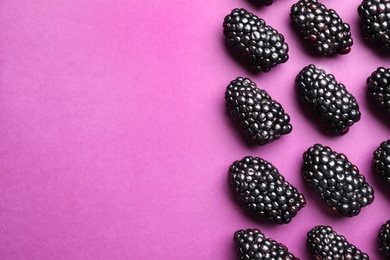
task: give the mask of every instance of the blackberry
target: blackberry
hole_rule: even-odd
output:
[[[388,52],[390,52],[390,0],[363,0],[358,9],[358,13],[360,17],[360,23],[363,31],[373,40],[378,42],[382,47],[382,48]]]
[[[223,25],[224,33],[228,44],[234,51],[238,53],[257,71],[267,72],[278,64],[286,62],[288,59],[288,46],[283,35],[269,25],[262,19],[244,9],[235,8],[230,14],[225,17]]]
[[[312,259],[319,260],[325,259],[328,260],[344,259],[347,260],[368,260],[369,256],[365,253],[360,250],[354,245],[348,242],[344,236],[338,234],[329,226],[316,226],[308,232],[307,237],[307,246],[312,256]]]
[[[263,159],[256,157],[248,156],[239,161],[235,161],[229,168],[229,180],[231,188],[245,208],[256,215],[263,216],[269,221],[279,224],[288,224],[294,216],[296,216],[297,212],[306,205],[306,201],[304,195],[298,192],[296,188],[286,181],[284,177],[279,172],[272,164]]]
[[[371,99],[386,111],[390,114],[390,69],[382,67],[378,67],[376,71],[373,72],[367,80],[367,84],[368,94]]]
[[[327,127],[329,132],[333,134],[344,134],[348,132],[349,127],[360,120],[361,115],[356,98],[348,92],[344,85],[336,82],[334,75],[328,74],[322,69],[317,68],[312,63],[302,69],[296,78],[295,82],[298,95],[305,106],[316,115],[323,124]]]
[[[252,0],[261,5],[264,5],[268,6],[272,4],[273,2],[273,0]]]
[[[319,53],[323,55],[346,54],[350,52],[353,41],[351,35],[349,23],[344,23],[335,10],[329,9],[324,5],[315,0],[299,0],[296,4],[292,5],[290,13],[290,18],[296,25],[303,35],[305,39],[311,42],[316,48]]]
[[[344,154],[333,151],[330,147],[316,144],[303,153],[303,160],[302,173],[304,178],[312,189],[325,201],[328,206],[337,211],[344,216],[351,217],[359,214],[362,208],[372,203],[374,199],[374,191],[370,185],[365,181],[365,177],[359,173],[357,166],[353,165]]]
[[[289,134],[292,130],[292,125],[289,123],[290,119],[289,115],[285,113],[281,104],[271,98],[266,91],[258,88],[254,82],[247,78],[238,77],[228,85],[225,94],[225,99],[232,118],[237,122],[239,126],[253,143],[260,145],[264,145],[278,139],[283,135]]]
[[[372,163],[375,172],[385,181],[389,183],[390,183],[390,138],[389,140],[382,142],[379,147],[378,147],[374,153],[374,157]]]
[[[256,229],[248,229],[244,230],[239,230],[235,232],[234,237],[235,245],[237,254],[241,260],[259,259],[266,260],[274,260],[278,259],[289,260],[299,260],[299,258],[296,258],[293,254],[289,252],[286,246],[270,238],[267,238],[260,230]]]
[[[379,249],[385,253],[387,257],[387,259],[390,259],[390,220],[389,220],[381,226],[378,237],[379,243]]]

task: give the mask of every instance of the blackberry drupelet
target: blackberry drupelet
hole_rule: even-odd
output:
[[[282,34],[278,33],[278,31],[266,24],[264,20],[251,13],[244,9],[235,8],[230,14],[225,17],[223,25],[224,30],[224,34],[227,40],[228,45],[236,52],[240,54],[256,71],[268,72],[273,67],[288,60],[288,46]]]
[[[358,13],[360,17],[360,22],[362,29],[368,36],[371,39],[378,42],[382,47],[382,48],[388,52],[390,52],[390,0],[363,0],[358,9]]]
[[[372,203],[374,199],[374,189],[365,181],[365,177],[359,173],[357,166],[353,165],[344,154],[333,151],[330,147],[316,144],[303,153],[303,160],[302,173],[304,178],[312,189],[325,201],[328,206],[337,211],[343,216],[351,217],[359,214],[362,208]]]
[[[367,84],[368,94],[371,99],[386,111],[390,113],[390,68],[379,67],[376,71],[373,72],[367,80]]]
[[[265,260],[274,260],[278,259],[289,260],[299,260],[299,258],[296,258],[293,254],[289,252],[286,246],[270,238],[267,238],[260,230],[256,229],[248,229],[244,230],[239,230],[235,232],[234,237],[235,245],[237,254],[240,260],[260,259]]]
[[[346,54],[350,52],[353,41],[351,35],[349,24],[343,22],[334,9],[327,9],[327,7],[316,0],[299,0],[296,4],[292,5],[290,13],[290,18],[296,25],[306,40],[310,41],[316,48],[319,53],[323,55]]]
[[[317,68],[312,63],[302,69],[296,78],[295,82],[298,95],[304,105],[317,116],[322,123],[328,128],[328,132],[334,134],[344,134],[348,132],[350,126],[359,121],[361,116],[358,103],[356,99],[352,94],[348,92],[344,85],[336,82],[334,75],[328,74],[322,69]]]
[[[372,161],[372,164],[375,172],[385,181],[389,183],[390,183],[390,138],[389,140],[382,142],[379,147],[378,147],[374,153],[374,157]]]
[[[292,130],[292,125],[289,123],[290,119],[289,115],[285,113],[281,104],[271,98],[266,91],[258,88],[254,82],[247,78],[238,77],[228,85],[225,94],[225,99],[232,118],[239,126],[253,143],[260,145],[264,145],[278,139],[283,135],[289,134]]]
[[[296,213],[306,205],[306,201],[304,195],[298,192],[296,188],[286,181],[284,177],[279,172],[272,164],[263,159],[256,157],[247,156],[242,159],[233,163],[229,169],[229,180],[231,188],[238,197],[239,200],[246,209],[255,214],[260,216],[264,216],[268,221],[279,224],[285,224],[289,223]]]
[[[312,259],[319,260],[334,260],[338,259],[353,260],[368,260],[369,256],[365,253],[360,250],[354,245],[348,242],[344,236],[338,234],[329,226],[317,226],[308,232],[307,237],[307,246],[312,256]]]
[[[387,259],[390,259],[390,220],[389,220],[381,226],[378,237],[379,243],[379,249],[385,253],[387,257]]]

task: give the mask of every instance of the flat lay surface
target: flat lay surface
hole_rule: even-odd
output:
[[[290,8],[296,1],[276,0],[272,5],[259,7],[255,2],[240,0],[189,1],[81,0],[61,1],[57,0],[19,1],[3,0],[0,4],[0,163],[0,259],[236,259],[233,237],[234,231],[255,227],[268,236],[286,245],[290,252],[301,259],[310,259],[306,246],[306,235],[315,225],[329,225],[373,259],[384,258],[377,245],[377,236],[381,225],[390,219],[390,186],[374,174],[371,163],[375,149],[390,136],[389,116],[376,107],[367,97],[366,79],[380,66],[390,67],[390,57],[361,32],[357,9],[361,1],[321,0],[327,7],[335,9],[344,22],[350,23],[353,43],[349,54],[326,57],[316,54],[302,38],[289,18]],[[274,165],[288,182],[304,194],[307,203],[288,224],[280,225],[270,223],[243,210],[229,186],[228,177],[229,165],[246,156],[261,157]],[[307,185],[302,176],[303,153],[317,142],[346,155],[375,190],[375,200],[356,216],[349,218],[334,212]],[[224,99],[227,85],[236,77],[248,77],[282,105],[291,120],[292,131],[274,142],[261,146],[251,145],[234,124],[228,113]],[[331,74],[355,96],[360,107],[361,119],[350,128],[347,134],[339,136],[327,135],[301,105],[296,94],[294,81],[301,69],[311,63]],[[283,35],[289,47],[289,60],[266,72],[254,72],[233,53],[226,43],[222,26],[224,18],[235,8],[244,8],[261,18]]]

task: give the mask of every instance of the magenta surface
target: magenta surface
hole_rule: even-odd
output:
[[[232,235],[237,229],[259,228],[267,235],[285,244],[300,259],[309,259],[305,244],[307,232],[316,225],[330,225],[375,260],[383,257],[377,247],[376,238],[381,224],[390,218],[390,185],[381,183],[371,169],[372,154],[382,141],[390,138],[389,117],[378,112],[366,98],[366,78],[379,66],[390,67],[390,57],[382,54],[360,33],[357,9],[360,1],[322,0],[329,8],[334,8],[351,27],[354,44],[350,53],[344,56],[322,57],[311,53],[290,22],[289,9],[295,1],[277,0],[269,7],[259,7],[246,0],[153,1],[53,0],[20,1],[2,0],[0,7],[0,259],[236,259]],[[305,194],[308,203],[289,224],[280,226],[267,223],[244,212],[235,199],[228,186],[227,171],[230,163],[247,155],[259,156],[274,164],[289,182]],[[331,212],[305,184],[300,173],[303,152],[314,143],[321,143],[347,155],[375,189],[376,200],[356,217],[346,218]],[[300,107],[294,91],[294,79],[298,72],[310,62],[334,75],[358,100],[363,118],[346,135],[334,137],[324,134]],[[249,147],[226,113],[224,94],[227,84],[237,76],[249,77],[282,104],[291,119],[293,132],[264,147]],[[233,57],[224,40],[222,25],[224,17],[235,7],[243,7],[259,16],[285,36],[290,48],[288,61],[267,73],[252,73]]]

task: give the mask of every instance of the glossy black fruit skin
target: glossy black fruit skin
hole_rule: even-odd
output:
[[[264,5],[268,6],[272,4],[273,2],[273,0],[251,0],[259,4],[260,5]]]
[[[344,154],[333,151],[330,147],[316,144],[305,151],[303,157],[302,173],[304,178],[312,189],[324,200],[327,205],[344,216],[350,217],[358,215],[363,207],[365,207],[372,203],[374,199],[374,189],[365,181],[365,177],[359,173],[357,166],[353,165]]]
[[[287,247],[283,244],[279,243],[271,238],[268,238],[259,230],[255,228],[253,229],[239,230],[235,232],[234,236],[234,240],[236,249],[236,253],[240,260],[256,259],[267,260],[299,260],[299,258],[296,258],[293,254],[289,252]]]
[[[379,105],[383,109],[388,113],[390,113],[390,68],[378,67],[367,79],[366,84],[367,82],[367,88],[368,94],[372,101]],[[390,5],[390,0],[389,3]]]
[[[247,156],[240,160],[235,161],[229,168],[229,182],[232,190],[238,198],[240,202],[246,209],[255,214],[264,217],[269,221],[278,224],[287,224],[296,216],[298,211],[306,205],[306,201],[304,195],[299,193],[297,189],[285,180],[285,179],[273,165],[263,159],[256,157]]]
[[[390,183],[390,138],[389,140],[382,142],[379,147],[375,150],[374,155],[372,162],[372,163],[374,170],[385,182]]]
[[[285,113],[281,104],[271,98],[265,90],[260,90],[254,82],[247,78],[238,77],[228,85],[225,94],[225,98],[227,106],[230,112],[231,117],[235,121],[252,143],[259,145],[264,145],[278,139],[283,135],[289,134],[292,130],[292,126],[290,123],[290,119],[289,115]]]
[[[313,44],[318,52],[323,55],[346,54],[350,52],[353,42],[350,30],[350,27],[348,23],[344,23],[335,10],[329,9],[324,5],[315,0],[301,0],[292,6],[290,12],[290,18],[297,27],[299,31],[303,34],[304,38]]]
[[[269,25],[262,19],[244,9],[235,8],[230,14],[225,17],[223,24],[224,32],[228,45],[245,60],[246,60],[255,71],[260,71],[267,72],[279,64],[286,62],[288,59],[288,46],[283,35]]]
[[[325,70],[318,68],[315,65],[311,64],[301,70],[295,79],[296,89],[299,98],[305,107],[315,114],[322,124],[325,125],[329,133],[339,135],[346,134],[351,126],[360,120],[361,115],[358,103],[355,97],[350,93],[347,90],[343,84],[337,82],[333,74],[326,73]]]
[[[389,220],[381,226],[380,230],[378,235],[379,249],[385,253],[387,257],[387,259],[390,259],[390,220]]]
[[[381,45],[383,50],[390,53],[390,1],[386,0],[365,0],[361,2],[358,8],[358,13],[360,17],[360,22],[362,30],[366,33],[370,39],[376,41]]]
[[[334,259],[345,260],[349,259],[352,260],[368,260],[369,256],[348,242],[344,236],[338,234],[329,226],[317,226],[308,232],[307,239],[307,246],[311,255],[313,260],[336,260]]]

